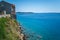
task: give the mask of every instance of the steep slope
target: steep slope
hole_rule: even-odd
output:
[[[24,40],[23,37],[24,39],[24,34],[21,33],[21,30],[18,23],[15,21],[17,20],[11,19],[8,17],[5,18],[0,18],[0,40]]]

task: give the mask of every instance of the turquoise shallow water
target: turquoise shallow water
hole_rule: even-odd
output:
[[[33,14],[31,13],[31,14],[20,14],[20,13],[18,13],[16,15],[17,16],[17,21],[21,24],[23,28],[27,29],[25,30],[27,33],[35,33],[35,35],[41,35],[42,36],[42,39],[41,40],[60,40],[60,14],[59,13],[51,13],[51,14],[50,13],[40,13],[39,15],[38,13]],[[29,40],[36,40],[35,37],[33,38],[32,36]],[[34,34],[33,35],[34,35]],[[40,39],[39,40],[40,40]]]

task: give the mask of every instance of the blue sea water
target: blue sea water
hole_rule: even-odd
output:
[[[25,14],[16,13],[17,19],[17,20],[22,26],[23,27],[27,30],[24,30],[28,33],[26,34],[31,33],[36,33],[34,34],[33,35],[37,34],[35,35],[38,35],[42,36],[42,39],[39,39],[40,40],[60,40],[60,14],[58,13],[33,13],[29,14],[31,13],[27,14],[29,13]],[[37,39],[34,39],[35,37],[34,38],[32,37],[28,40],[37,40]]]

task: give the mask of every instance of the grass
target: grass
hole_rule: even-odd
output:
[[[5,22],[6,22],[8,21],[4,18],[0,18],[0,40],[7,38],[6,37],[5,33],[6,35],[5,29],[5,25],[6,27]]]
[[[13,20],[9,18],[2,18],[4,17],[0,18],[0,40],[20,40],[20,39],[19,37],[20,33],[18,33],[19,28],[17,23],[16,20]]]

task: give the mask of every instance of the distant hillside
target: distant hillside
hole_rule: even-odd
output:
[[[15,13],[26,14],[34,14],[35,12],[17,12]],[[47,13],[60,13],[58,12],[44,12]],[[45,13],[43,12],[42,12],[43,14]],[[36,13],[37,13],[38,12],[36,12]]]
[[[33,12],[17,12],[15,13],[24,14],[33,14]]]
[[[17,24],[16,20],[8,18],[8,17],[4,18],[0,18],[0,40],[23,40],[24,36],[25,35],[21,33],[21,30],[18,23]]]

